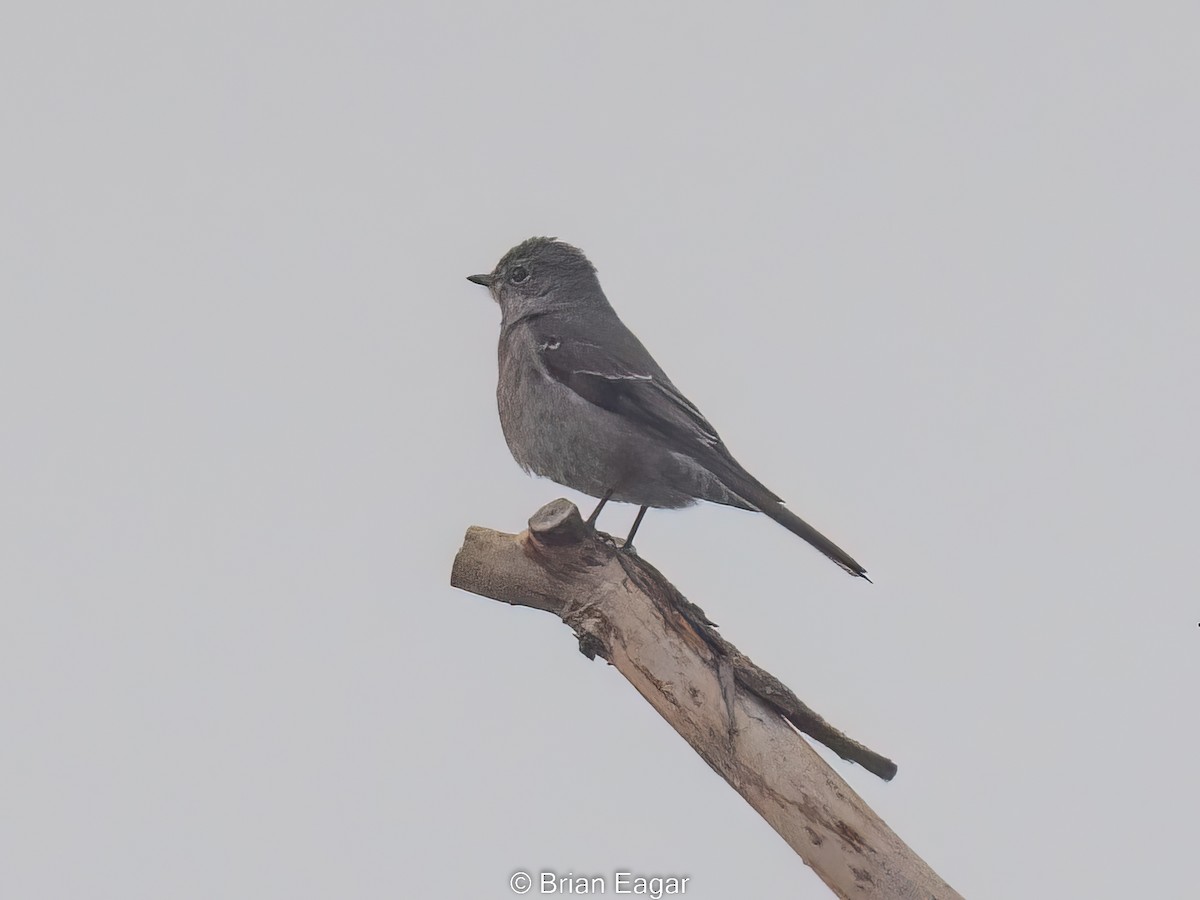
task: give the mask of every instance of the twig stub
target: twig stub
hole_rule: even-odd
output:
[[[528,521],[529,534],[544,546],[565,546],[579,543],[589,536],[589,529],[576,506],[568,500],[560,498],[545,505],[532,515]]]

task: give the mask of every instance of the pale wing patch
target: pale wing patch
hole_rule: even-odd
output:
[[[653,380],[653,375],[644,375],[629,373],[608,373],[584,370],[575,370],[575,374],[601,377],[607,380],[639,380],[648,381]]]
[[[561,346],[561,342],[557,340],[545,342],[539,345],[539,351],[556,350]]]

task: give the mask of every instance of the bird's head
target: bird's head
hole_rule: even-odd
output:
[[[512,248],[501,259],[491,273],[468,276],[468,280],[487,287],[500,306],[505,320],[511,321],[528,315],[586,305],[596,301],[605,303],[593,265],[578,248],[554,238],[533,237]]]

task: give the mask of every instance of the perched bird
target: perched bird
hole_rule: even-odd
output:
[[[732,456],[711,424],[671,381],[634,334],[619,319],[602,290],[593,265],[579,249],[553,238],[533,237],[508,251],[490,274],[470,275],[467,280],[487,287],[502,311],[497,398],[503,432],[513,457],[525,469],[601,500],[587,521],[592,525],[609,499],[641,506],[624,547],[630,547],[647,508],[679,508],[702,500],[762,512],[811,544],[850,574],[866,578],[865,569],[847,553],[785,507],[780,498],[747,472]]]

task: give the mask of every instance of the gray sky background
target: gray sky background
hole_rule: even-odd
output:
[[[956,888],[971,898],[1189,896],[1195,889],[1200,601],[1195,590],[1197,413],[1200,13],[1188,3],[824,4],[210,3],[10,4],[0,26],[0,108],[5,126],[0,244],[0,897],[19,898],[505,897],[515,868],[610,874],[616,868],[691,875],[688,897],[828,896],[814,875],[610,668],[583,660],[561,622],[450,590],[449,565],[470,523],[519,531],[530,512],[566,490],[522,475],[504,447],[493,402],[498,311],[465,277],[531,234],[553,234],[585,248],[616,308],[749,469],[869,567],[875,586],[852,580],[766,518],[715,506],[647,516],[638,545],[730,638],[836,724],[900,762],[893,784],[836,761],[849,783]],[[618,506],[601,521],[620,533],[634,510]]]

